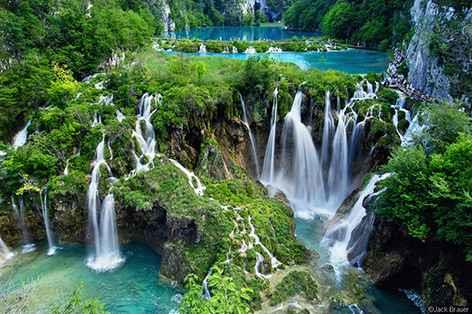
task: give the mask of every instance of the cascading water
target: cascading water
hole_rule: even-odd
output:
[[[4,242],[0,236],[0,265],[4,262],[10,259],[14,256],[14,253],[10,251],[10,250]]]
[[[181,164],[177,161],[173,159],[169,159],[171,163],[175,166],[187,176],[189,184],[194,191],[196,195],[200,196],[204,196],[205,187],[201,182],[199,178],[191,171],[186,168]]]
[[[151,122],[151,119],[156,110],[152,110],[153,104],[159,101],[159,97],[145,93],[140,100],[138,107],[138,113],[134,132],[133,130],[133,135],[135,138],[139,147],[140,155],[135,152],[133,154],[135,161],[135,168],[134,172],[136,173],[150,170],[153,164],[153,161],[156,155],[155,149],[156,145],[155,134],[154,128]]]
[[[48,250],[47,255],[50,256],[54,255],[57,249],[57,248],[54,244],[54,235],[50,225],[48,213],[47,196],[47,190],[43,189],[40,193],[41,211],[43,219],[43,222],[45,227],[48,244]]]
[[[28,129],[31,124],[31,121],[28,121],[24,128],[19,131],[14,137],[12,143],[12,144],[15,149],[22,146],[26,144],[27,140],[28,133]]]
[[[349,192],[350,179],[350,175],[348,145],[346,118],[344,110],[341,110],[338,115],[336,132],[335,132],[332,143],[332,150],[327,182],[328,207],[336,210],[345,198]]]
[[[323,130],[321,148],[321,161],[318,160],[318,154],[310,133],[310,128],[303,124],[301,120],[301,113],[302,93],[298,91],[291,109],[285,118],[281,140],[282,150],[278,159],[275,154],[276,144],[276,125],[277,121],[276,110],[276,102],[273,108],[271,123],[271,130],[268,139],[262,172],[260,180],[269,190],[272,195],[277,190],[284,193],[294,208],[297,216],[309,219],[318,214],[329,216],[334,215],[337,209],[352,190],[352,163],[356,161],[361,150],[361,140],[366,122],[373,117],[373,108],[369,108],[363,120],[358,122],[358,116],[353,108],[356,101],[375,98],[378,87],[377,83],[375,89],[372,84],[365,80],[358,84],[355,94],[344,107],[333,111],[330,93],[326,91]],[[341,107],[341,102],[338,96],[338,107]],[[364,85],[368,87],[364,92]],[[281,161],[276,164],[276,159]]]
[[[120,110],[116,110],[116,117],[118,121],[118,122],[122,123],[121,122],[125,120],[126,117],[125,116]]]
[[[374,175],[363,190],[359,193],[359,197],[348,215],[335,223],[328,229],[322,241],[326,245],[329,247],[330,262],[336,267],[341,267],[345,265],[348,265],[350,260],[353,261],[355,262],[362,258],[365,253],[366,245],[360,245],[356,242],[362,239],[366,241],[368,237],[361,235],[357,238],[353,238],[353,231],[361,222],[367,213],[363,204],[365,199],[373,194],[377,183],[390,175],[389,173],[381,175]],[[359,252],[351,252],[355,247]],[[355,255],[350,259],[348,257],[348,255]]]
[[[239,94],[241,104],[243,113],[243,122],[248,131],[249,136],[251,145],[251,151],[252,157],[254,164],[256,173],[256,177],[259,177],[260,174],[258,157],[257,156],[256,143],[248,120],[246,106],[243,98],[241,94]]]
[[[103,202],[101,210],[100,221],[99,218],[98,208],[100,207],[99,186],[100,176],[100,167],[105,166],[110,173],[110,168],[106,162],[104,154],[105,144],[105,138],[103,138],[96,148],[96,159],[93,163],[93,168],[91,176],[91,181],[87,193],[87,197],[89,216],[89,230],[92,234],[94,243],[94,254],[88,257],[87,266],[97,271],[108,271],[117,267],[123,263],[124,259],[120,254],[117,228],[116,225],[116,219],[114,209],[114,199],[112,194],[107,195]]]
[[[16,203],[14,197],[11,198],[12,205],[15,215],[16,221],[17,219],[17,224],[22,233],[22,253],[28,253],[33,251],[36,249],[35,244],[32,243],[30,234],[26,225],[24,213],[24,202],[22,197],[19,198],[18,205]]]
[[[296,95],[290,112],[286,115],[282,132],[282,154],[281,156],[283,163],[272,184],[276,188],[285,194],[299,217],[311,218],[314,215],[312,209],[317,208],[324,204],[326,198],[322,170],[318,158],[318,154],[312,139],[308,127],[303,124],[301,120],[301,107],[303,94],[300,90]]]
[[[327,90],[325,97],[324,121],[323,127],[322,148],[322,162],[323,168],[327,169],[329,166],[329,159],[330,153],[329,148],[330,150],[329,144],[331,140],[334,130],[334,125],[335,125],[331,110],[330,92]],[[339,100],[338,105],[339,107]]]
[[[271,186],[275,178],[275,156],[276,134],[278,102],[277,103],[278,93],[278,89],[276,88],[273,94],[273,102],[271,118],[271,127],[268,142],[266,148],[262,172],[260,177],[260,181],[267,186]]]

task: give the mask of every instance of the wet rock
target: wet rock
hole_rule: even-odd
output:
[[[404,229],[396,223],[380,218],[376,218],[371,238],[369,242],[367,254],[365,258],[363,268],[377,286],[397,290],[401,288],[412,289],[419,292],[426,306],[435,305],[439,306],[460,305],[470,304],[472,297],[472,283],[466,278],[472,271],[472,264],[465,262],[465,257],[462,248],[432,240],[424,242],[410,237]]]
[[[225,160],[225,159],[217,144],[218,143],[208,143],[204,147],[200,153],[199,161],[197,166],[196,173],[200,176],[205,176],[213,178],[218,180],[229,179],[233,177],[230,171],[230,168]]]

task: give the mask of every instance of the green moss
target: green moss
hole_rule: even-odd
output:
[[[311,275],[311,274],[305,271],[292,271],[284,277],[282,281],[276,286],[270,300],[270,305],[276,305],[285,301],[288,299],[297,295],[303,296],[305,298],[309,301],[315,300],[318,298],[319,286],[315,281]]]

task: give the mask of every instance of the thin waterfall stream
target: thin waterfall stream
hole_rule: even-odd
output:
[[[14,256],[14,253],[10,250],[0,236],[0,265],[6,261],[10,259]]]
[[[11,201],[18,227],[21,231],[22,237],[22,253],[26,253],[34,251],[36,248],[35,244],[32,241],[31,236],[26,224],[24,210],[24,202],[22,197],[19,197],[18,202],[18,206],[14,198],[12,196]]]
[[[246,105],[243,98],[241,94],[239,94],[240,100],[241,105],[243,113],[243,123],[245,126],[247,128],[251,146],[251,153],[252,159],[254,164],[256,177],[259,177],[260,173],[259,166],[259,161],[257,155],[256,142],[252,131],[250,125],[248,118]]]
[[[47,189],[43,189],[40,193],[41,212],[46,233],[48,245],[48,248],[47,255],[50,256],[54,255],[57,249],[57,248],[54,243],[54,234],[51,227],[49,219],[48,211],[47,194]]]

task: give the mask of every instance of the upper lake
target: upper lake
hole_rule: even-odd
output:
[[[239,26],[231,27],[225,26],[227,27],[204,27],[196,28],[185,31],[170,33],[169,37],[180,39],[188,38],[189,39],[214,40],[243,40],[247,41],[266,40],[284,40],[294,38],[312,37],[317,35],[316,33],[310,32],[291,31],[279,26]]]

